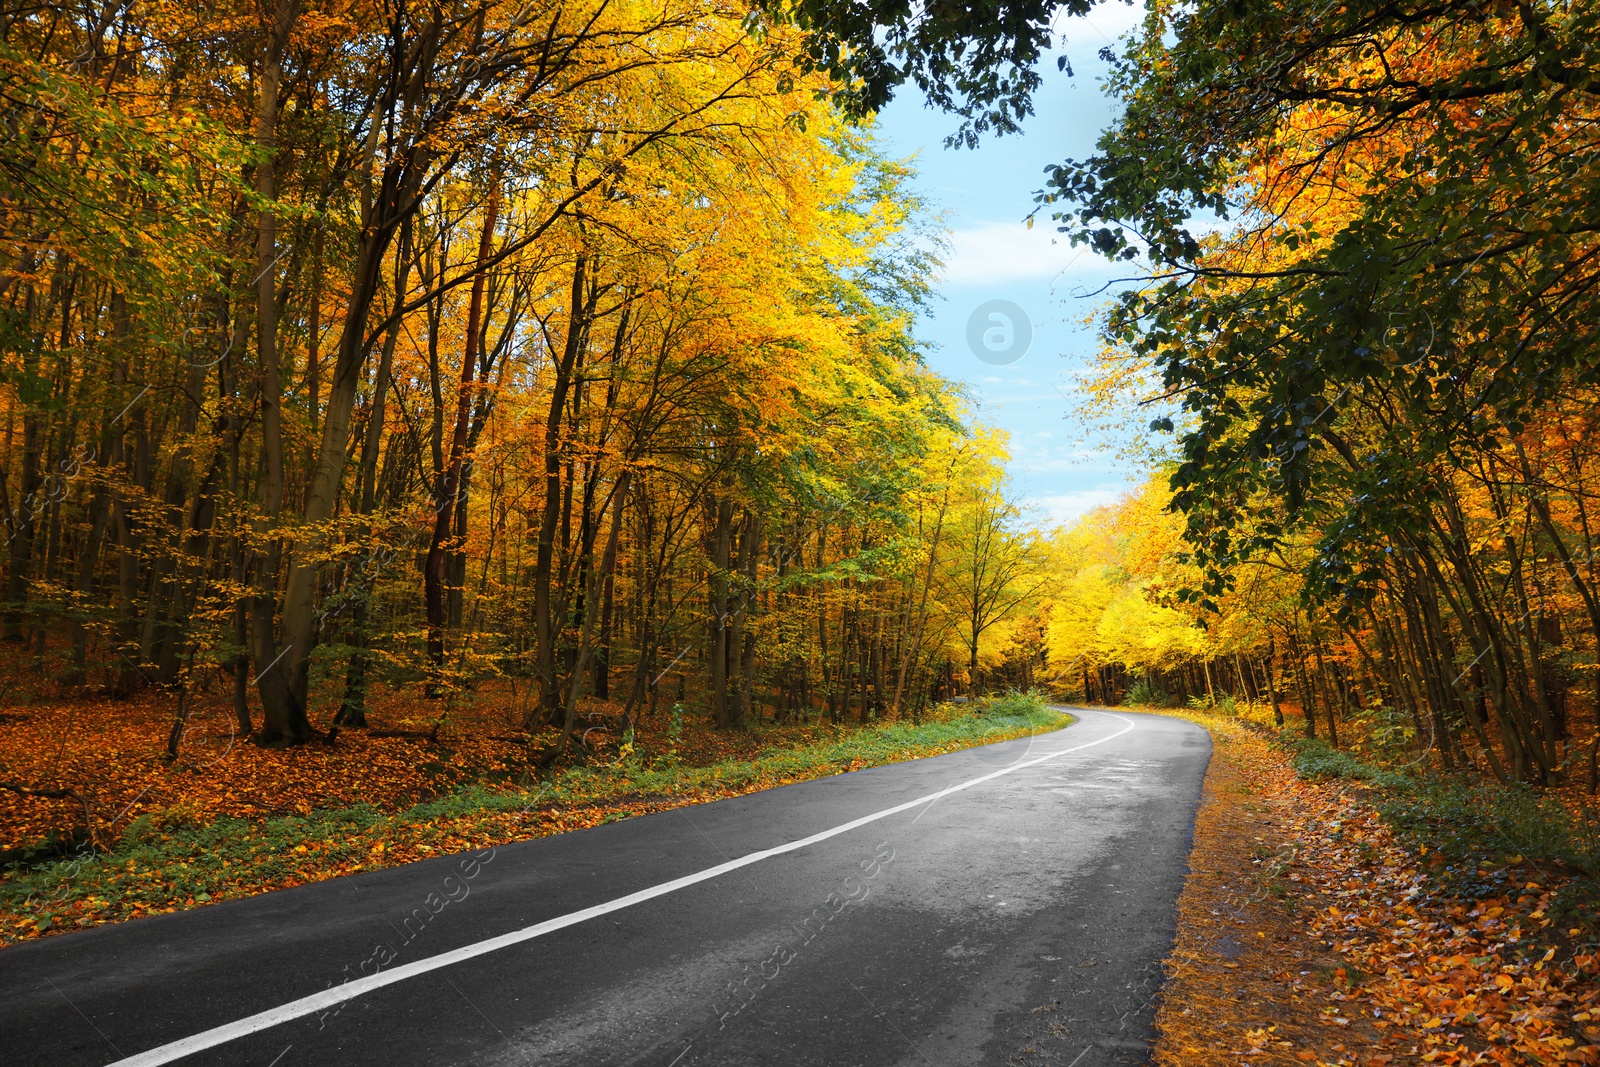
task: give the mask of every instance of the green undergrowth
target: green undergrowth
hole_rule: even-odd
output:
[[[1516,886],[1519,867],[1555,868],[1570,878],[1551,911],[1552,919],[1600,925],[1600,816],[1593,804],[1524,786],[1472,781],[1461,777],[1426,776],[1380,767],[1316,739],[1294,739],[1281,742],[1293,753],[1291,763],[1301,777],[1314,780],[1340,779],[1360,782],[1374,791],[1373,806],[1405,846],[1426,858],[1430,871],[1445,890],[1471,899],[1495,896]]]
[[[253,820],[222,818],[203,825],[164,822],[146,815],[135,821],[110,850],[10,864],[0,875],[0,943],[152,912],[168,911],[334,876],[627,817],[657,807],[708,800],[1058,729],[1073,719],[1050,710],[1036,693],[1008,693],[964,705],[935,708],[920,724],[901,721],[837,727],[834,737],[798,747],[771,746],[755,758],[688,767],[671,758],[640,759],[624,744],[623,757],[608,764],[573,767],[512,791],[474,784],[390,815],[366,804]]]
[[[1291,765],[1300,777],[1310,780],[1345,779],[1365,782],[1379,788],[1405,788],[1415,781],[1407,775],[1372,764],[1347,751],[1336,749],[1319,739],[1288,736],[1280,731],[1277,742],[1291,753]]]
[[[1441,891],[1458,898],[1479,899],[1511,893],[1533,876],[1553,873],[1562,886],[1548,912],[1554,928],[1587,927],[1587,936],[1600,935],[1600,813],[1589,798],[1418,771],[1414,759],[1396,751],[1386,766],[1370,756],[1337,749],[1322,740],[1300,736],[1297,727],[1275,727],[1261,708],[1242,706],[1237,715],[1209,709],[1147,710],[1189,720],[1206,727],[1218,744],[1228,744],[1243,731],[1266,737],[1288,756],[1291,767],[1300,778],[1312,781],[1344,781],[1358,784],[1400,843],[1418,856]]]

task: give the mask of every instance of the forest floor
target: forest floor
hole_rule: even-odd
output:
[[[488,687],[446,714],[402,693],[374,692],[368,730],[344,730],[334,744],[264,749],[237,735],[221,695],[196,702],[176,760],[165,759],[174,701],[157,694],[131,700],[12,698],[0,707],[0,782],[74,793],[53,799],[0,790],[0,944],[219,901],[457,851],[591,826],[644,813],[1056,728],[1064,721],[1035,702],[1002,700],[984,708],[941,708],[923,723],[755,725],[748,731],[712,731],[697,717],[660,713],[623,737],[614,706],[586,707],[583,743],[563,769],[541,775],[535,762],[542,746],[517,733],[517,694]],[[1155,1063],[1196,1067],[1227,1064],[1600,1064],[1600,936],[1592,877],[1531,847],[1461,849],[1472,828],[1447,806],[1427,809],[1462,824],[1453,839],[1435,844],[1397,802],[1394,782],[1337,753],[1332,776],[1297,759],[1284,734],[1228,716],[1181,712],[1209,728],[1215,740],[1159,1016]],[[1539,839],[1540,825],[1518,831]]]
[[[573,751],[551,772],[537,766],[553,737],[522,735],[517,692],[486,685],[469,704],[442,713],[439,704],[378,689],[368,701],[369,729],[344,729],[333,744],[315,742],[291,748],[261,748],[238,734],[229,704],[220,693],[196,700],[175,760],[166,758],[176,703],[171,694],[150,693],[133,699],[34,697],[0,705],[0,944],[165,912],[475,848],[578,829],[650,812],[1058,728],[1069,721],[1030,698],[998,698],[983,705],[937,708],[921,722],[753,724],[743,731],[714,731],[698,716],[661,711],[624,736],[618,707],[597,702],[586,705]]]
[[[1589,884],[1571,867],[1484,847],[1476,857],[1434,848],[1392,817],[1394,797],[1371,783],[1339,778],[1309,780],[1296,772],[1292,753],[1266,729],[1226,717],[1192,714],[1213,733],[1215,748],[1196,825],[1189,877],[1180,898],[1178,934],[1157,1019],[1156,1064],[1189,1067],[1235,1065],[1559,1064],[1600,1064],[1600,952]]]

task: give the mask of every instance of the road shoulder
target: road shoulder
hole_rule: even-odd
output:
[[[1593,957],[1553,960],[1531,935],[1542,923],[1548,888],[1532,883],[1495,900],[1461,901],[1438,890],[1417,857],[1396,842],[1357,786],[1300,781],[1282,751],[1244,726],[1210,723],[1215,747],[1196,821],[1190,868],[1178,905],[1179,924],[1158,1012],[1152,1062],[1161,1065],[1322,1065],[1600,1063],[1588,1017],[1600,995]]]
[[[276,815],[265,818],[148,817],[137,820],[106,848],[87,847],[62,858],[48,855],[0,868],[0,947],[198,907],[543,837],[875,767],[918,760],[1062,729],[1073,722],[1030,695],[1004,695],[982,710],[949,708],[920,722],[896,721],[819,729],[820,737],[792,747],[777,743],[749,754],[698,766],[658,754],[649,760],[628,748],[532,781],[495,788],[475,784],[394,812],[365,804]],[[312,746],[289,755],[309,762],[325,755]]]

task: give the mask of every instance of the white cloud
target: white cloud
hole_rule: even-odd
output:
[[[984,284],[1033,280],[1071,288],[1074,282],[1096,290],[1108,280],[1138,278],[1145,268],[1143,260],[1112,262],[1085,246],[1073,247],[1048,218],[1043,218],[1030,230],[1021,222],[979,222],[951,232],[940,279],[946,284]],[[1235,220],[1226,221],[1212,217],[1199,217],[1189,220],[1185,228],[1198,239],[1215,234],[1228,235],[1240,224]]]
[[[1047,219],[1030,230],[1022,222],[982,222],[952,232],[942,277],[945,284],[980,284],[1033,279],[1050,281],[1069,275],[1107,273],[1113,266],[1086,247],[1073,248]]]
[[[1062,454],[1059,450],[1040,449],[1032,452],[1026,449],[1026,442],[1019,442],[1014,449],[1014,468],[1028,474],[1048,474],[1071,473],[1082,475],[1087,465],[1104,466],[1105,455],[1103,451],[1082,450]]]
[[[1128,490],[1127,486],[1119,484],[1103,484],[1094,488],[1063,493],[1027,497],[1022,500],[1023,507],[1038,514],[1052,525],[1067,525],[1095,508],[1116,503]]]

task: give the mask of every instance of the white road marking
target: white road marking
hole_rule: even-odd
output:
[[[1112,715],[1126,724],[1121,730],[1089,742],[1013,764],[913,800],[873,813],[791,842],[760,851],[581,910],[369,976],[362,977],[279,1006],[112,1063],[106,1067],[156,1067],[281,1024],[325,1010],[366,993],[549,934],[718,877],[776,856],[792,852],[1029,767],[1113,740],[1134,729],[1134,721]]]

